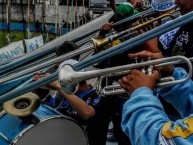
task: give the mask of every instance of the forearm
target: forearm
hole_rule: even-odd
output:
[[[184,83],[181,83],[172,87],[163,88],[159,90],[160,95],[168,102],[172,104],[178,111],[181,115],[182,117],[186,117],[187,116],[191,113],[193,113],[193,88],[192,90],[193,86],[192,80],[190,80]],[[187,75],[186,71],[180,68],[178,68],[174,70],[173,76],[175,80],[179,80],[183,78]]]
[[[58,91],[62,96],[64,98],[68,101],[73,109],[84,119],[85,119],[85,120],[90,118],[94,116],[95,115],[95,111],[93,107],[89,105],[84,101],[78,97],[74,95],[70,95],[65,93],[62,89],[58,89]]]
[[[158,139],[159,133],[163,124],[163,122],[165,122],[169,121],[169,120],[164,112],[161,104],[159,101],[159,99],[154,96],[153,95],[151,90],[147,88],[140,88],[138,89],[132,93],[131,97],[124,105],[123,109],[122,128],[125,133],[129,136],[131,140],[133,145],[158,145]]]
[[[131,95],[131,99],[126,102],[123,108],[123,112],[122,127],[123,131],[128,135],[132,142],[132,145],[157,145],[161,144],[164,145],[168,145],[167,142],[171,142],[174,143],[169,145],[171,145],[175,144],[176,145],[183,145],[181,144],[191,145],[192,143],[192,123],[191,125],[192,116],[189,117],[183,120],[179,120],[175,122],[170,121],[165,113],[159,100],[156,96],[154,96],[151,90],[147,88],[139,88]]]
[[[158,37],[154,38],[148,41],[143,44],[142,45],[143,49],[149,51],[153,53],[161,53],[161,52],[158,45],[158,38],[156,38]]]

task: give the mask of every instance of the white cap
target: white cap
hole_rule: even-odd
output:
[[[171,9],[175,7],[176,5],[175,4],[175,0],[152,0],[151,5],[152,8],[157,11],[166,11]]]

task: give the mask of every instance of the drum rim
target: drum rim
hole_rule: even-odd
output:
[[[63,116],[51,116],[50,118],[46,118],[42,120],[37,124],[36,125],[32,124],[28,126],[28,127],[23,130],[18,134],[16,136],[10,143],[13,145],[15,145],[21,138],[25,133],[34,127],[38,126],[37,125],[42,123],[43,122],[53,119],[59,119],[59,118],[63,119],[67,119],[75,123],[82,131],[85,137],[85,139],[87,143],[87,145],[89,145],[89,142],[88,137],[86,132],[80,124],[74,119],[68,116],[67,117]]]
[[[78,121],[71,117],[66,115],[62,114],[54,108],[53,108],[50,106],[46,104],[42,103],[41,104],[41,105],[59,114],[55,115],[49,116],[45,118],[40,120],[40,122],[35,125],[33,124],[31,124],[20,132],[20,133],[16,135],[14,139],[10,142],[10,140],[7,140],[10,144],[15,145],[21,138],[25,133],[34,127],[35,127],[39,124],[46,121],[53,119],[57,119],[59,118],[63,119],[67,119],[74,122],[82,131],[85,137],[87,144],[89,145],[89,142],[87,134],[83,127],[82,127]],[[7,115],[5,114],[11,115],[9,114],[5,111],[4,110],[0,112],[0,116]]]

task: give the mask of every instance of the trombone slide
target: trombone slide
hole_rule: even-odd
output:
[[[188,75],[184,78],[180,80],[171,81],[167,82],[162,82],[156,85],[159,87],[174,85],[186,81],[192,77],[192,67],[191,63],[189,59],[183,56],[173,56],[175,57],[170,57],[144,62],[139,63],[135,64],[130,64],[122,66],[114,67],[105,69],[88,71],[84,72],[79,72],[75,71],[71,65],[64,65],[59,71],[59,77],[58,75],[59,81],[63,87],[64,90],[68,93],[73,93],[73,91],[76,85],[77,84],[82,81],[98,77],[107,75],[114,74],[126,71],[133,69],[139,68],[152,65],[155,67],[153,68],[164,66],[173,65],[171,64],[181,63],[182,61],[186,63],[189,69]]]

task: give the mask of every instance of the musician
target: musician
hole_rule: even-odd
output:
[[[193,93],[192,88],[193,82],[190,80],[184,83],[179,84],[172,87],[158,89],[159,92],[164,99],[172,104],[178,111],[183,119],[178,120],[174,122],[169,119],[167,115],[164,111],[163,107],[159,100],[155,95],[154,90],[158,79],[162,70],[160,71],[155,70],[152,75],[147,75],[135,69],[131,71],[131,73],[119,80],[120,85],[131,95],[129,100],[125,103],[123,110],[123,114],[122,127],[124,131],[130,138],[133,145],[183,145],[192,145],[193,141],[192,123],[193,103]],[[167,72],[173,76],[176,81],[183,78],[188,74],[181,68],[172,69],[174,67],[165,67],[163,71]],[[155,59],[163,57],[161,53],[156,53],[144,52],[146,53],[141,53],[129,55],[131,57],[151,57]]]
[[[193,22],[186,24],[185,25],[180,27],[177,31],[174,36],[170,37],[169,35],[165,35],[165,38],[160,38],[166,42],[172,42],[170,43],[165,43],[165,45],[160,45],[154,44],[152,43],[147,46],[150,48],[154,48],[154,50],[157,50],[162,52],[164,56],[169,56],[182,55],[188,57],[192,57],[193,55],[192,46],[193,48],[193,26],[192,28]],[[173,2],[175,1],[175,3],[180,9],[181,14],[182,16],[187,13],[193,11],[193,1],[191,0],[185,0],[187,1],[179,0],[168,0],[166,1]],[[161,4],[162,0],[156,0],[158,4],[162,5]]]
[[[55,48],[55,52],[57,56],[60,56],[70,52],[71,51],[78,49],[78,46],[74,43],[70,41],[66,41],[59,46]],[[39,97],[40,95],[40,97],[42,101],[46,101],[47,97],[53,96],[52,97],[54,98],[56,94],[56,91],[55,90],[51,90],[45,87],[40,87],[42,88],[38,88],[32,92],[36,93]],[[44,73],[51,73],[55,72],[58,68],[58,67],[61,62],[60,62],[56,64],[51,68]],[[76,56],[71,59],[78,60],[79,60],[79,55]],[[53,103],[55,103],[54,100]]]
[[[169,56],[182,55],[188,57],[192,57],[193,55],[192,47],[193,45],[193,30],[192,26],[193,24],[192,22],[190,23],[170,31],[168,33],[164,34],[158,38],[160,40],[158,41],[156,39],[148,41],[146,44],[146,50],[148,50],[152,52],[161,52],[165,56]],[[193,1],[189,0],[185,1],[181,0],[167,0],[163,2],[162,0],[152,0],[152,6],[155,10],[163,12],[172,10],[176,5],[180,8],[181,15],[183,15],[193,10]],[[170,119],[175,120],[179,118],[181,118],[177,112],[176,114],[176,112],[171,105],[167,103],[161,98],[160,99],[163,104],[165,110],[168,114],[170,118]],[[186,69],[187,69],[185,65],[176,65]],[[166,5],[170,7],[164,7],[162,6],[167,6]]]
[[[162,34],[158,39],[157,37],[151,40],[150,40],[143,44],[144,49],[148,50],[152,52],[160,52],[160,49],[163,52],[167,50],[176,33],[179,29],[180,28],[176,28],[172,30],[164,34]],[[152,0],[151,3],[151,7],[158,12],[158,16],[160,16],[165,14],[169,14],[175,11],[176,7],[175,0],[164,0],[166,1],[158,0]],[[167,20],[161,21],[163,25],[165,23],[168,23],[173,20]]]
[[[58,108],[58,111],[75,119],[80,123],[85,130],[87,134],[89,142],[90,145],[105,145],[106,143],[106,139],[108,127],[108,121],[109,121],[107,117],[109,112],[105,102],[96,92],[93,88],[84,81],[79,83],[79,87],[78,90],[75,95],[70,95],[66,93],[63,91],[61,86],[58,81],[55,81],[46,86],[47,89],[49,89],[49,94],[46,90],[46,94],[41,88],[38,89],[34,92],[41,96],[43,102],[55,108]],[[72,42],[66,40],[63,44],[55,48],[55,53],[59,56],[63,55],[64,54],[77,49],[77,45]],[[59,62],[56,66],[52,68],[45,73],[44,74],[40,73],[36,73],[33,79],[34,81],[42,78],[54,72],[58,69],[58,65],[63,65]],[[67,60],[63,62],[71,64],[71,65],[78,62],[76,61],[79,60],[79,56],[76,56],[71,59]]]
[[[86,132],[88,137],[89,143],[89,145],[105,145],[106,143],[106,134],[108,127],[108,116],[109,111],[106,109],[106,103],[104,99],[99,96],[93,88],[84,81],[80,82],[79,85],[78,89],[75,94],[67,94],[62,88],[62,87],[58,81],[55,81],[49,84],[49,88],[57,91],[57,97],[53,98],[51,97],[47,98],[47,103],[51,106],[55,108],[60,112],[65,115],[69,116],[75,119],[83,128]],[[37,80],[50,74],[37,74],[34,76],[34,80]],[[67,60],[70,61],[74,61],[72,60]]]
[[[108,96],[104,98],[106,101],[106,105],[109,109],[110,113],[109,119],[111,119],[113,124],[114,135],[116,136],[117,140],[119,145],[130,145],[130,143],[129,139],[123,132],[121,128],[122,110],[123,104],[125,103],[126,99],[121,96],[115,95],[111,95],[113,96]],[[110,19],[109,21],[110,23],[105,24],[103,25],[98,37],[98,40],[103,39],[106,35],[108,31],[112,29],[112,25],[111,22],[117,22],[118,21],[125,18],[129,17],[138,13],[138,11],[134,9],[134,7],[130,4],[132,3],[125,2],[121,4],[115,9],[115,16]],[[102,62],[100,62],[93,66],[96,68],[103,68],[117,66],[123,65],[129,63],[127,54],[129,54],[127,52],[113,57],[109,59]],[[125,30],[128,27],[127,24],[123,24],[121,25],[120,25],[115,28],[117,32]],[[121,42],[120,40],[116,40],[111,43],[110,43],[106,46],[103,47],[103,50],[104,49],[117,45]],[[113,80],[114,81],[118,79],[114,77],[112,79],[111,77],[108,81],[109,84],[112,84]],[[137,50],[132,51],[135,52],[140,49],[139,48],[136,48]]]

